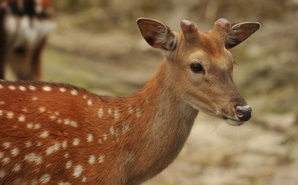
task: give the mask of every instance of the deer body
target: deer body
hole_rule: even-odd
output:
[[[49,34],[55,26],[54,22],[51,20],[52,16],[52,0],[0,0],[0,43],[1,41],[0,50],[0,78],[5,79],[5,69],[7,64],[9,64],[17,79],[20,80],[39,80],[41,77],[41,55]]]
[[[185,49],[184,33],[174,33],[160,22],[149,19],[139,19],[138,24],[144,38],[151,46],[161,48],[167,53],[157,72],[143,89],[131,96],[116,98],[99,96],[82,89],[68,85],[42,82],[18,82],[0,81],[0,184],[110,184],[114,185],[123,184],[130,185],[139,184],[159,173],[174,160],[182,148],[189,134],[199,109],[221,118],[233,120],[233,124],[240,125],[250,118],[250,110],[244,110],[247,106],[232,83],[231,78],[210,63],[208,69],[215,77],[204,77],[200,74],[198,80],[188,82],[185,78],[193,78],[193,69],[189,69],[189,64],[185,65],[181,59],[186,58],[193,49]],[[191,89],[192,84],[197,82],[211,84],[211,79],[215,80],[220,89],[207,87],[203,92]],[[185,27],[195,27],[192,22],[182,22],[181,27],[185,32]],[[216,55],[219,59],[231,57],[225,49],[225,57]],[[225,91],[227,87],[232,88],[231,92]],[[202,54],[202,49],[193,55]],[[201,42],[209,37],[202,36]],[[220,71],[219,74],[211,70]],[[203,85],[198,89],[204,89]],[[216,106],[216,110],[212,109]]]

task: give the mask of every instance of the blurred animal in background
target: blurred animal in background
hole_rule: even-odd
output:
[[[11,68],[16,77],[17,80],[39,80],[41,77],[41,55],[49,34],[55,27],[55,23],[52,19],[53,15],[53,2],[50,0],[0,0],[0,78],[4,79],[6,74],[5,74],[7,63]]]

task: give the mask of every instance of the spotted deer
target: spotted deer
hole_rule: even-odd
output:
[[[202,111],[226,121],[232,125],[240,125],[251,118],[251,110],[236,88],[232,78],[233,60],[231,53],[227,50],[242,42],[259,28],[259,23],[246,22],[233,25],[227,20],[222,18],[216,21],[211,31],[207,32],[199,31],[193,22],[185,20],[181,21],[182,32],[175,32],[161,22],[152,19],[140,18],[137,22],[140,32],[148,44],[163,51],[165,57],[154,76],[140,91],[132,95],[124,97],[110,97],[97,95],[80,88],[65,84],[41,82],[20,82],[0,81],[0,184],[54,184],[65,185],[69,184],[112,185],[132,185],[139,184],[155,176],[168,166],[177,156],[186,141],[198,112]]]
[[[52,19],[52,0],[0,0],[0,75],[1,80],[6,77],[5,74],[7,64],[9,64],[13,72],[18,80],[40,80],[41,76],[41,56],[49,34],[55,27],[54,21]]]

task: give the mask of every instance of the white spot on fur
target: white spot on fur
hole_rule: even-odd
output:
[[[47,92],[52,91],[52,87],[48,86],[44,86],[43,85],[42,90]]]
[[[59,91],[62,92],[66,92],[66,89],[61,87],[60,89],[59,87]]]
[[[80,142],[80,139],[78,138],[74,138],[73,140],[73,144],[72,142],[73,146],[78,146]]]
[[[11,161],[9,157],[4,158],[2,160],[2,164],[5,165],[7,164]]]
[[[66,169],[70,169],[72,165],[72,161],[67,161],[65,165],[65,167]]]
[[[69,153],[65,153],[64,156],[64,158],[69,158]]]
[[[49,132],[47,131],[43,131],[40,135],[41,138],[45,138],[49,136]]]
[[[19,90],[22,91],[26,91],[26,87],[22,86],[19,86]]]
[[[7,87],[11,90],[15,90],[17,88],[13,85],[10,85]]]
[[[14,115],[14,113],[10,111],[6,113],[6,117],[9,119],[12,119]]]
[[[112,114],[112,109],[110,107],[108,110],[108,114]]]
[[[93,140],[93,135],[92,134],[88,134],[87,137],[87,142],[92,142]]]
[[[93,165],[94,163],[95,165],[96,157],[94,155],[90,155],[92,156],[89,156],[89,161],[88,159],[89,164]]]
[[[51,115],[50,117],[49,115],[50,120],[54,121],[56,118],[56,116],[55,115]]]
[[[100,163],[103,163],[105,159],[105,156],[104,155],[100,155],[98,159],[99,164]]]
[[[41,164],[42,160],[42,157],[37,155],[34,153],[30,153],[26,155],[25,154],[24,160],[28,161],[29,162],[33,162],[37,165]]]
[[[80,176],[82,173],[83,169],[82,165],[76,165],[74,168],[73,176],[76,178]]]
[[[71,185],[71,183],[69,182],[59,182],[58,185]]]
[[[5,142],[2,144],[4,149],[6,149],[10,148],[11,144],[10,142]]]
[[[33,124],[32,123],[28,123],[27,126],[28,129],[32,129],[33,128]]]
[[[74,89],[73,88],[70,92],[71,94],[75,96],[76,95],[78,94],[78,91]]]
[[[57,151],[61,148],[61,144],[59,143],[55,143],[55,144],[47,148],[45,152],[47,156],[48,155],[49,155]]]
[[[19,123],[20,122],[24,122],[25,120],[25,116],[24,115],[20,115],[18,118]]]
[[[38,129],[42,126],[39,124],[35,124],[34,127],[34,129]]]
[[[31,85],[28,86],[29,90],[34,91],[36,90],[36,87]]]
[[[115,136],[117,141],[118,141],[120,136],[120,132],[119,129],[116,129],[115,132]]]
[[[89,106],[93,105],[93,102],[90,98],[87,102],[88,107]]]
[[[78,125],[78,123],[69,119],[64,119],[63,121],[65,125],[69,125],[75,127],[79,126]]]
[[[24,143],[26,148],[28,148],[32,146],[32,142],[31,141],[27,141]]]
[[[110,134],[113,135],[115,134],[114,127],[112,125],[109,130],[110,130]]]
[[[4,86],[0,84],[0,89],[3,89],[4,87]]]
[[[103,109],[101,107],[98,111],[98,115],[101,119],[103,117],[104,113]]]
[[[11,150],[11,155],[14,157],[18,155],[19,153],[19,149],[17,147]]]
[[[4,157],[4,153],[2,152],[0,152],[0,159]]]
[[[40,107],[38,108],[39,112],[43,113],[44,112],[46,111],[46,108],[42,106],[43,107]]]
[[[125,155],[125,163],[132,161],[133,157],[133,154],[131,152],[127,151]]]
[[[133,109],[131,105],[129,105],[128,107],[128,111],[131,115],[133,113]]]
[[[122,131],[125,132],[129,129],[129,124],[125,123],[122,123]]]
[[[69,125],[75,127],[79,126],[77,125],[79,124],[75,121],[70,121]]]
[[[64,119],[63,121],[65,125],[69,125],[70,121],[69,119]]]
[[[38,97],[34,96],[30,99],[33,101],[39,100],[38,99]]]
[[[142,113],[142,112],[139,107],[138,109],[137,107],[136,112],[136,117],[140,117]]]
[[[18,172],[21,168],[21,164],[18,163],[14,165],[12,169],[13,172]]]
[[[86,182],[87,180],[88,179],[84,176],[82,179],[82,182]]]
[[[119,119],[120,115],[120,113],[118,109],[115,109],[114,112],[114,119],[117,120]]]
[[[65,141],[67,140],[63,141],[61,145],[63,147],[61,148],[65,148],[63,149],[67,148],[67,141]]]
[[[41,176],[39,182],[42,184],[48,183],[50,181],[51,177],[51,175],[47,174],[45,174]]]
[[[105,142],[108,138],[108,135],[107,134],[103,134],[103,139]]]

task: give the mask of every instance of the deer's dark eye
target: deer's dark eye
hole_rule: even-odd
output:
[[[202,64],[198,63],[192,63],[190,66],[190,67],[192,71],[192,72],[197,73],[203,73],[204,72],[204,68],[203,68]]]

